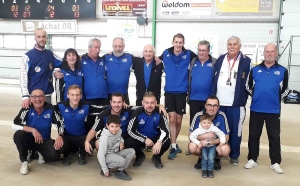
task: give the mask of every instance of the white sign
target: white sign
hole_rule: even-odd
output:
[[[177,15],[181,15],[185,16],[190,15],[210,15],[211,11],[211,0],[187,0],[183,1],[175,0],[159,0],[158,3],[159,8],[160,6],[161,14],[164,15],[170,15],[168,16]]]
[[[49,34],[77,34],[77,21],[75,20],[21,20],[21,22],[22,28],[24,33],[32,32],[36,29],[39,28],[43,28]]]
[[[192,38],[186,37],[186,45],[185,43],[186,48],[191,50],[195,53],[198,54],[198,43],[202,40],[207,40],[210,44],[210,55],[211,55],[216,58],[220,57],[219,56],[218,54],[219,36],[217,35],[204,35],[197,38],[194,37],[196,36],[192,36]]]
[[[253,66],[255,66],[261,63],[264,59],[263,53],[264,49],[264,48],[267,43],[242,43],[241,49],[242,53],[251,59],[252,65]]]

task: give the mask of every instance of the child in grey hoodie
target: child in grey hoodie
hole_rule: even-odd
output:
[[[107,119],[107,123],[101,134],[99,141],[99,148],[97,156],[99,162],[101,166],[101,175],[106,177],[110,176],[109,168],[119,168],[115,175],[118,179],[130,180],[132,179],[125,170],[129,165],[131,161],[135,155],[135,150],[131,148],[127,149],[124,149],[124,141],[121,136],[122,132],[120,129],[121,122],[119,116],[115,115],[110,115]]]

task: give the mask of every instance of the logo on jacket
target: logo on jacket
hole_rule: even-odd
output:
[[[186,55],[184,55],[183,54],[182,59],[186,59]]]
[[[154,117],[153,120],[156,121],[156,117]]]
[[[263,70],[258,70],[258,73],[261,73],[262,71]]]
[[[125,59],[122,59],[122,62],[127,62],[127,61],[126,57]]]
[[[194,67],[198,66],[196,65],[198,64],[194,64]]]
[[[208,63],[207,65],[208,67],[212,67],[212,63]]]
[[[36,67],[35,68],[35,72],[40,72],[41,70],[42,69],[38,66]]]
[[[124,116],[119,119],[122,121],[122,122],[126,120],[126,117]]]
[[[65,112],[69,112],[67,108],[65,111]]]
[[[103,62],[100,62],[99,65],[103,66]]]
[[[69,76],[71,74],[67,73],[66,72],[66,76]]]
[[[84,114],[84,110],[81,110],[77,113],[80,114]]]
[[[167,58],[168,57],[171,55],[167,54]]]
[[[275,71],[274,74],[279,75],[280,75],[280,71]]]
[[[109,61],[113,61],[112,57],[111,59],[110,57]]]
[[[78,72],[78,75],[81,76],[83,74],[80,72]]]
[[[44,114],[44,118],[50,118],[50,114],[46,114],[45,116]]]
[[[86,60],[85,62],[84,60],[83,64],[87,64]]]
[[[217,127],[220,126],[220,122],[218,122],[214,125]]]
[[[145,124],[145,122],[142,118],[139,123],[140,124]]]
[[[34,116],[34,113],[32,111],[31,116]]]

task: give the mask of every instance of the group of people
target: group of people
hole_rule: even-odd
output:
[[[160,157],[170,148],[168,159],[173,160],[183,150],[175,143],[180,132],[183,116],[186,112],[186,102],[190,107],[190,129],[188,149],[187,154],[193,154],[199,157],[194,167],[202,170],[202,177],[214,177],[213,170],[221,170],[221,157],[230,157],[230,163],[235,166],[239,165],[240,148],[243,122],[245,118],[248,95],[252,96],[249,128],[248,155],[247,169],[256,167],[259,150],[259,141],[265,121],[270,143],[270,149],[271,169],[278,173],[284,173],[279,165],[281,161],[280,148],[280,100],[288,94],[288,71],[277,62],[277,47],[273,44],[266,44],[264,51],[264,61],[258,66],[251,68],[251,59],[241,53],[241,41],[239,37],[233,36],[228,38],[227,45],[227,53],[216,59],[210,55],[211,44],[205,40],[198,42],[198,56],[190,50],[184,48],[185,37],[180,33],[175,35],[172,42],[173,46],[165,50],[160,57],[155,57],[155,48],[151,45],[145,45],[142,58],[124,52],[125,43],[123,38],[118,37],[113,40],[112,52],[100,57],[101,40],[94,38],[88,41],[88,52],[80,57],[74,48],[67,49],[61,62],[51,51],[44,49],[47,41],[46,30],[38,29],[34,32],[36,43],[35,47],[24,55],[21,64],[21,71],[22,109],[14,120],[13,129],[17,130],[13,138],[18,150],[22,164],[20,174],[28,174],[28,164],[31,158],[36,158],[42,163],[61,159],[64,166],[71,165],[70,152],[78,152],[78,164],[82,165],[86,164],[86,155],[91,154],[97,149],[97,155],[101,168],[101,175],[109,177],[111,168],[119,167],[115,177],[126,180],[132,179],[125,171],[134,157],[133,167],[139,167],[146,158],[143,149],[150,148],[153,154],[152,161],[157,169],[164,168]],[[136,103],[136,107],[129,106],[128,86],[131,69],[133,70],[137,80],[136,89]],[[163,106],[158,107],[161,95],[161,77],[165,73],[165,107],[168,117],[163,111]],[[53,71],[56,80],[57,105],[51,105],[51,95],[54,91],[52,79]],[[55,141],[51,139],[51,123],[56,124],[58,128],[58,136]],[[54,72],[54,68],[60,68],[60,71]]]

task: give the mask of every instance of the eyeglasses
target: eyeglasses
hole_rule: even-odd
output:
[[[34,95],[29,96],[33,99],[37,99],[37,98],[41,99],[45,97],[44,95],[37,95],[39,96],[35,95]]]
[[[206,104],[206,105],[208,108],[212,108],[215,109],[219,107],[219,105]]]
[[[198,49],[198,52],[203,52],[204,53],[208,51],[209,50],[202,50]]]

